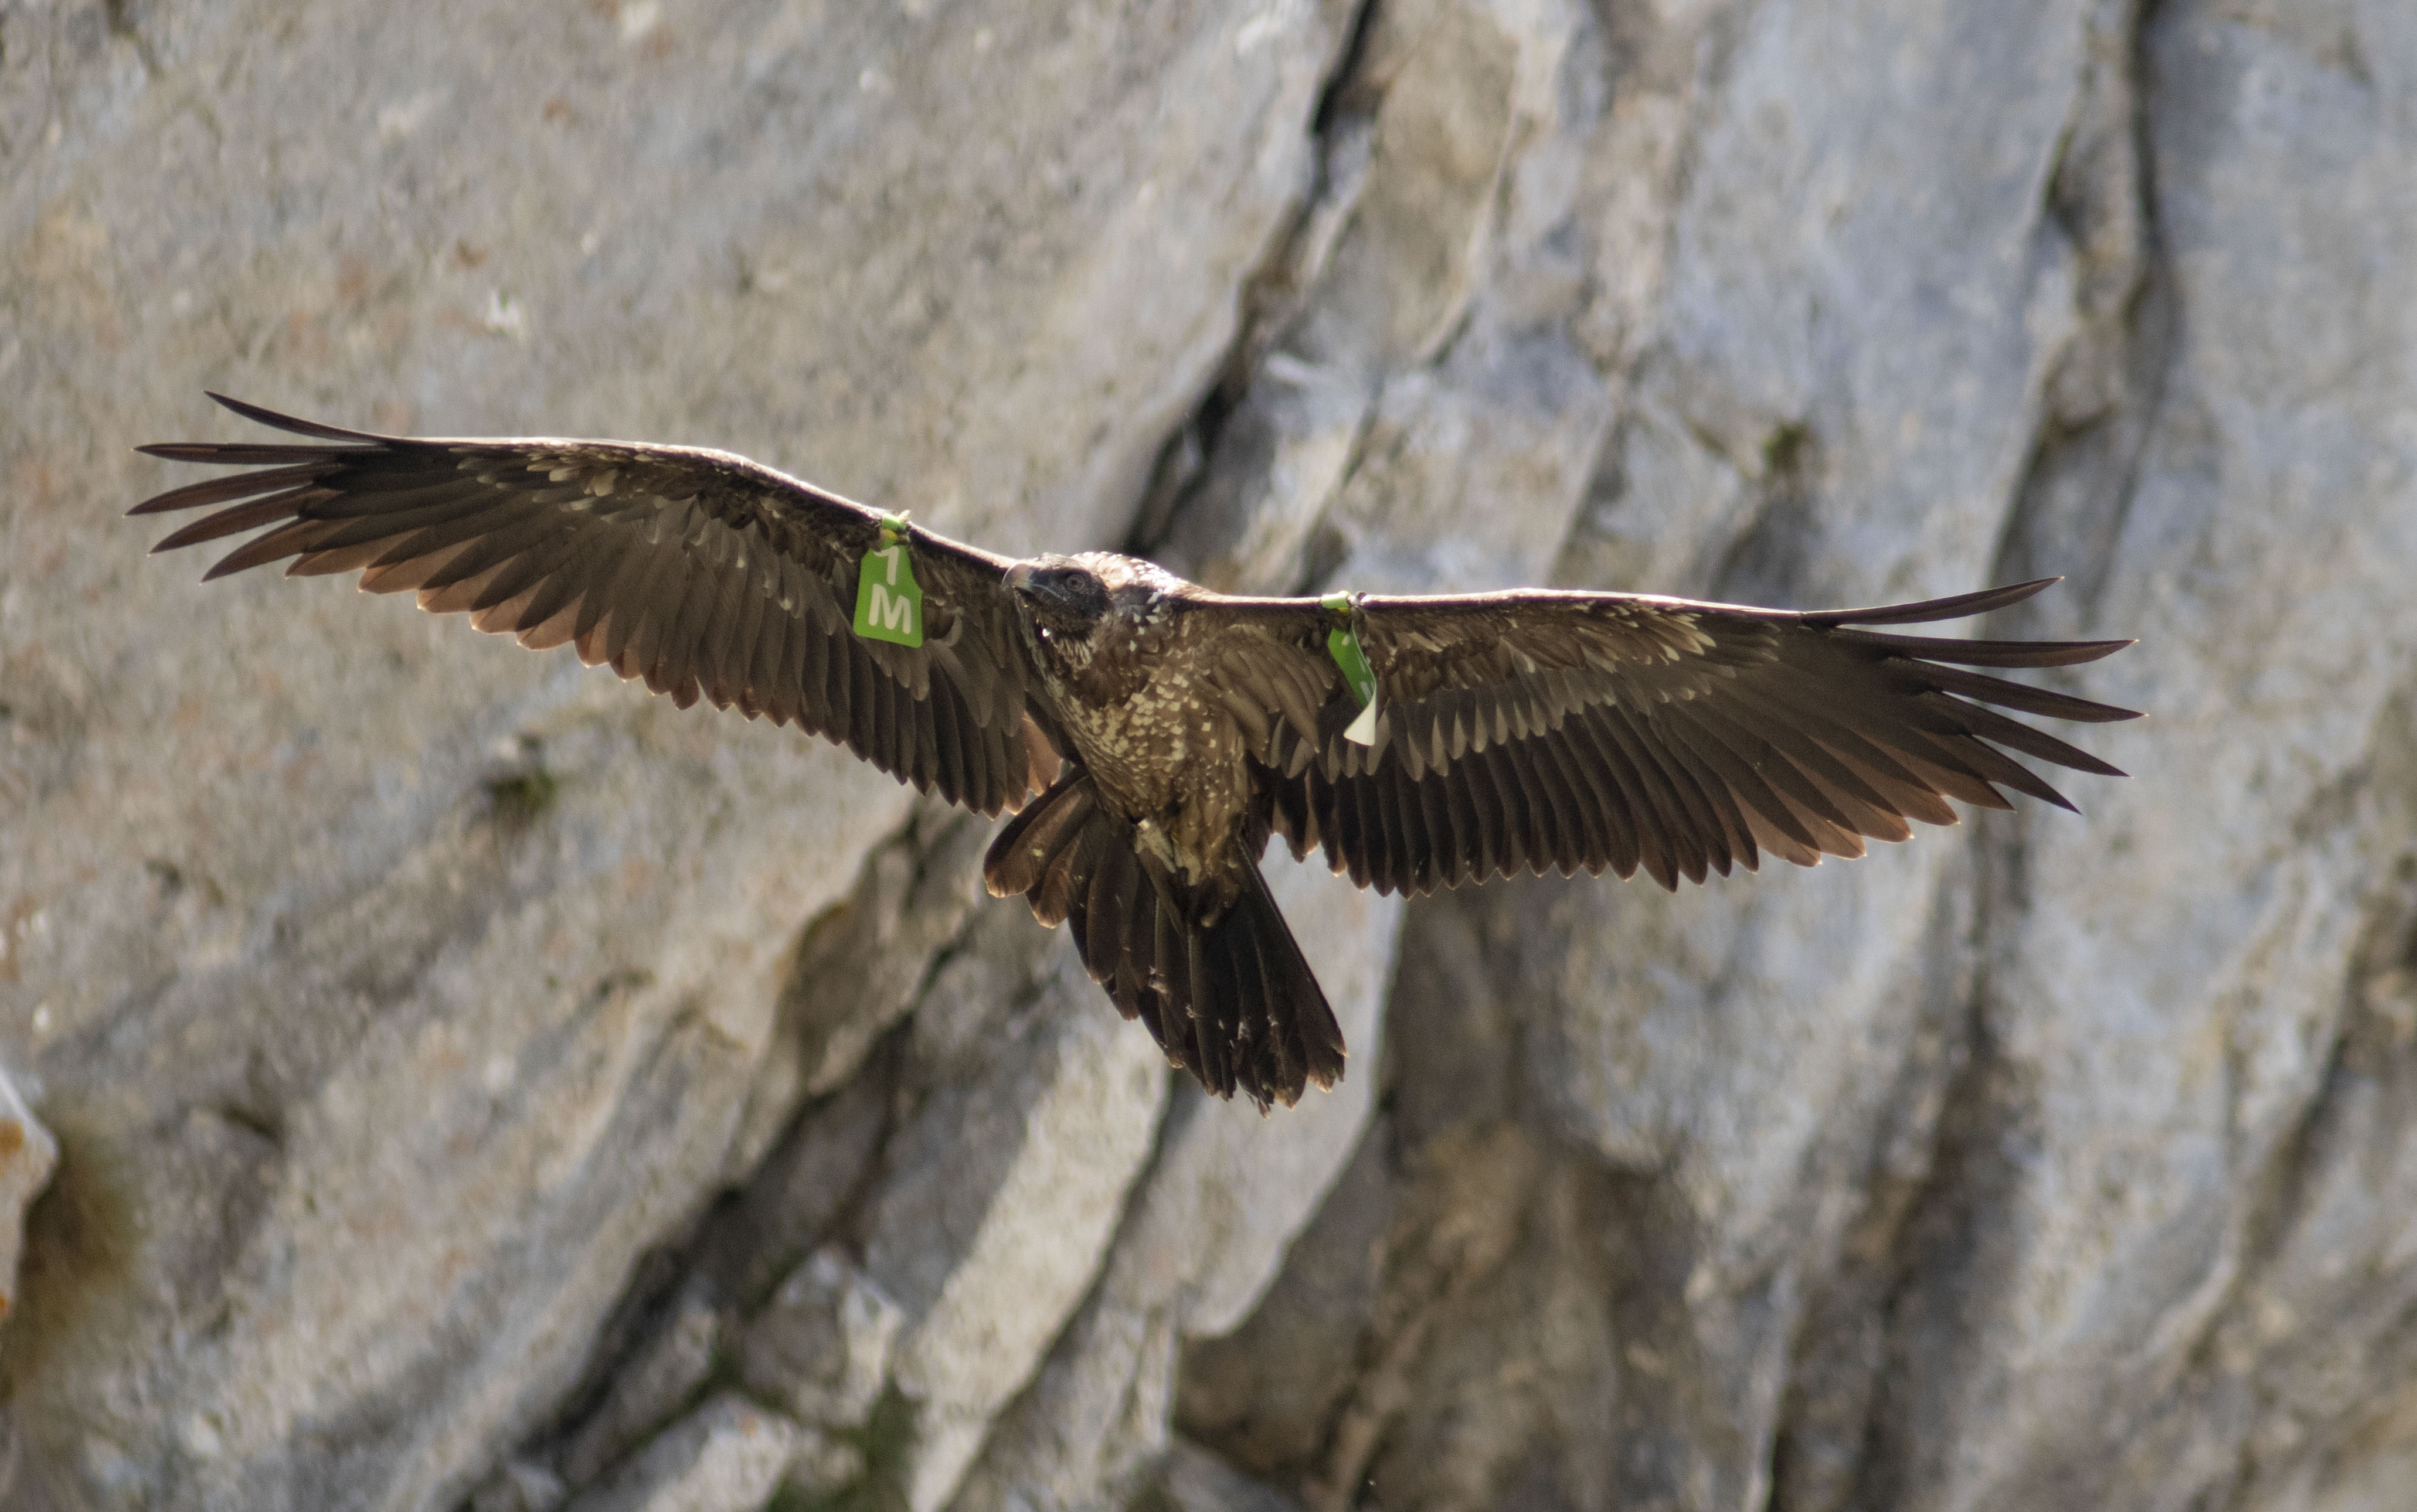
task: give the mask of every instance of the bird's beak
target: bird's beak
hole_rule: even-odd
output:
[[[1012,594],[1023,595],[1029,588],[1034,571],[1031,563],[1018,563],[1008,569],[1004,581],[1006,588]]]

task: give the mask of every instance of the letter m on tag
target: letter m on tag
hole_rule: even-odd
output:
[[[867,625],[866,633],[911,641],[919,639],[915,621],[916,602],[904,594],[891,595],[883,584],[876,583],[872,588],[866,611]]]
[[[853,628],[859,636],[918,648],[922,643],[921,590],[915,581],[905,544],[899,542],[867,553],[862,560]]]

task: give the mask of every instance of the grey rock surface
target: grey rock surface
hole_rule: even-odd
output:
[[[57,1142],[35,1117],[4,1067],[0,1067],[0,1322],[4,1322],[16,1304],[19,1265],[23,1248],[25,1213],[49,1182],[58,1161]]]
[[[998,969],[1001,958],[1026,954],[1041,936],[1004,900],[985,913],[991,935],[941,967],[917,1018],[907,1073],[922,1096],[885,1144],[885,1177],[866,1200],[865,1273],[900,1309],[890,1379],[919,1414],[903,1486],[913,1512],[931,1512],[954,1490],[998,1412],[1023,1384],[1089,1287],[1133,1182],[1147,1164],[1169,1086],[1163,1056],[1143,1033],[1090,1007],[1094,992],[1068,937],[1049,937],[1050,950],[1022,980]]]
[[[1159,1464],[1153,1488],[1176,1512],[1293,1512],[1299,1504],[1273,1489],[1251,1480],[1213,1455],[1179,1439],[1172,1444]]]
[[[567,1512],[752,1512],[763,1505],[780,1484],[797,1444],[799,1429],[789,1421],[726,1394],[714,1399],[656,1438],[637,1459],[604,1483],[567,1504]]]
[[[784,1281],[768,1305],[751,1323],[739,1347],[741,1378],[752,1392],[779,1399],[799,1421],[829,1427],[857,1427],[867,1421],[888,1379],[891,1353],[903,1318],[902,1309],[834,1249],[819,1250]]]
[[[515,1459],[509,1459],[472,1493],[468,1501],[469,1512],[555,1512],[569,1499],[563,1480],[544,1466]]]
[[[955,1505],[965,1512],[1038,1504],[1081,1504],[1139,1487],[1170,1446],[1169,1429],[1178,1353],[1186,1339],[1228,1332],[1247,1314],[1355,1148],[1371,1113],[1383,1050],[1379,1013],[1402,908],[1308,868],[1284,867],[1270,885],[1280,907],[1303,930],[1302,948],[1336,1012],[1358,1067],[1331,1093],[1271,1115],[1208,1097],[1193,1085],[1178,1086],[1154,1156],[1116,1232],[1090,1293],[1011,1408],[998,1417]]]
[[[683,1285],[630,1358],[617,1362],[601,1402],[592,1410],[560,1456],[563,1476],[572,1483],[586,1484],[648,1440],[703,1391],[714,1370],[726,1330],[709,1287],[699,1278]]]
[[[1157,0],[1141,6],[602,0],[583,8],[0,2],[0,1056],[26,1098],[0,1089],[0,1242],[24,1234],[0,1348],[0,1504],[39,1511],[858,1506],[2026,1508],[2071,1504],[2353,1512],[2405,1504],[2417,1437],[2417,11],[2381,0]],[[2152,716],[2080,737],[2135,778],[2071,783],[2087,819],[2027,806],[1843,864],[1688,890],[1543,879],[1400,905],[1279,860],[1269,873],[1350,1034],[1343,1086],[1264,1119],[1178,1087],[1054,940],[978,885],[989,826],[941,812],[820,743],[692,710],[327,582],[192,582],[117,512],[171,478],[135,442],[243,433],[199,400],[205,385],[341,422],[428,432],[614,434],[724,446],[1006,552],[1132,543],[1221,588],[1419,590],[1547,582],[1781,603],[1874,601],[2062,572],[2064,585],[1977,632],[2140,636],[2069,685]]]

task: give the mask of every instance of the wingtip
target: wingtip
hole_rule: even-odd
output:
[[[2057,643],[2047,643],[2066,654],[2067,659],[2046,664],[2059,665],[2078,665],[2102,659],[2137,643],[2136,638]]]
[[[205,396],[223,408],[238,416],[275,430],[330,441],[381,444],[390,444],[403,438],[350,430],[308,420],[272,410],[215,391],[205,389]]]
[[[184,507],[185,498],[190,497],[190,490],[176,489],[146,499],[127,509],[124,517],[130,518],[168,512]],[[139,448],[147,451],[153,448]]]
[[[1805,612],[1801,617],[1804,624],[1833,628],[1853,626],[1927,623],[1977,616],[2025,601],[2062,580],[2053,576],[1932,599],[1856,609]]]
[[[144,454],[168,461],[217,463],[222,460],[220,455],[226,444],[204,442],[146,443],[136,449]]]
[[[1992,597],[1991,609],[2000,608],[2028,600],[2063,581],[2062,575],[2053,575],[2004,585],[1994,590],[1984,590]]]
[[[289,417],[266,408],[218,391],[204,389],[205,397],[221,407],[240,416],[273,425]]]
[[[241,417],[278,429],[285,429],[282,423],[287,417],[223,393],[205,389],[205,397],[220,407]]]
[[[291,417],[220,392],[205,389],[205,396],[220,406],[242,417],[278,429],[288,429]]]

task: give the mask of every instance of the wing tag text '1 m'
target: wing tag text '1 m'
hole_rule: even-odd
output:
[[[920,648],[923,641],[920,588],[915,581],[904,515],[883,515],[881,525],[881,545],[862,557],[853,627],[858,636]]]

